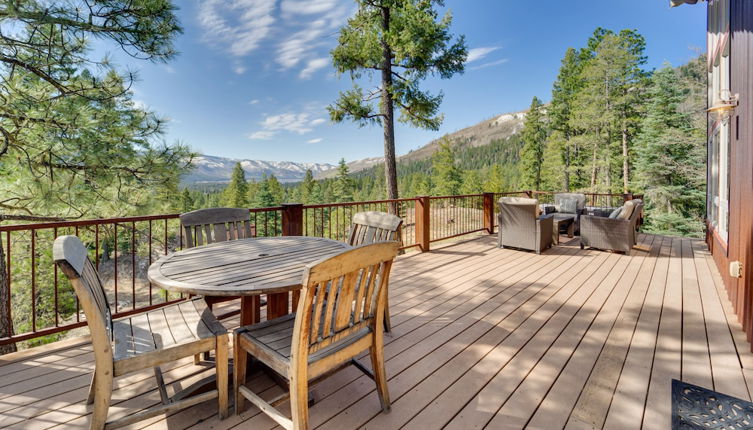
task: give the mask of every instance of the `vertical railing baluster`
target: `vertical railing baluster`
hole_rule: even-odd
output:
[[[148,222],[148,265],[151,266],[152,262],[152,222],[151,218]],[[150,307],[153,303],[153,299],[152,297],[153,291],[153,286],[150,280],[148,285],[149,291],[149,303]]]
[[[6,307],[7,319],[9,326],[9,331],[8,336],[13,335],[13,331],[12,308],[11,298],[12,294],[12,274],[11,253],[12,255],[11,246],[11,232],[6,230],[6,283],[8,290],[6,296]]]
[[[54,299],[55,325],[57,328],[59,325],[59,307],[58,284],[58,269],[57,264],[53,264],[53,277]],[[56,226],[53,230],[53,242],[57,238],[58,234],[58,230]]]
[[[114,258],[114,290],[115,312],[117,313],[119,308],[118,295],[118,246],[119,248],[118,239],[118,224],[114,223]]]
[[[168,242],[168,220],[166,219],[165,218],[164,223],[163,240],[164,240],[163,244],[164,248],[164,255],[167,255],[169,251]],[[169,301],[169,294],[168,290],[164,289],[163,290],[164,294],[165,302]],[[182,238],[183,234],[180,234],[181,239]]]
[[[136,308],[137,297],[136,296],[136,226],[135,221],[131,223],[132,232],[131,237],[131,253],[132,275],[132,309],[135,310]]]
[[[36,332],[36,276],[36,272],[35,268],[36,264],[36,230],[32,229],[30,232],[31,236],[31,302],[31,309],[32,331]]]

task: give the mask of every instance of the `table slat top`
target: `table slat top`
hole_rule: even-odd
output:
[[[232,296],[266,294],[294,290],[301,287],[303,273],[307,265],[348,248],[347,244],[329,239],[303,236],[292,236],[288,237],[252,238],[221,242],[208,245],[179,251],[161,258],[150,266],[148,273],[149,280],[157,286],[171,291],[208,296]]]

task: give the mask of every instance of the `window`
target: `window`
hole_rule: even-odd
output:
[[[708,183],[707,216],[709,221],[720,239],[728,243],[729,212],[730,130],[730,123],[729,119],[719,120],[710,114],[709,118],[708,155]],[[730,91],[729,23],[730,25],[729,0],[718,0],[709,4],[708,25],[708,100],[709,106],[715,105],[727,97]]]

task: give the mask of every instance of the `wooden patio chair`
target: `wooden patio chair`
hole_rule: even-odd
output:
[[[253,237],[255,232],[251,224],[249,210],[241,208],[211,208],[192,211],[180,215],[181,229],[184,247],[189,248],[219,242]]]
[[[390,406],[384,363],[383,342],[383,321],[389,273],[399,247],[398,242],[385,242],[353,248],[309,266],[305,273],[299,303],[295,314],[237,329],[234,338],[235,377],[234,381],[236,413],[241,411],[246,398],[286,429],[308,429],[308,385],[348,364],[353,364],[372,378],[376,384],[383,411],[388,411]],[[244,385],[248,353],[282,376],[288,382],[288,393],[267,402]],[[373,374],[354,359],[364,350],[369,350],[372,364]],[[274,407],[289,398],[293,419],[288,418]]]
[[[113,320],[109,304],[97,271],[87,255],[87,250],[76,236],[61,236],[54,241],[53,256],[55,262],[70,280],[85,314],[91,335],[95,359],[95,367],[87,402],[93,405],[90,429],[116,428],[194,405],[218,397],[219,414],[221,418],[227,417],[228,399],[228,332],[215,318],[202,299],[189,300],[146,312]],[[154,369],[162,404],[109,422],[107,418],[113,387],[113,379],[126,374],[150,368]],[[212,350],[216,351],[215,362],[217,389],[191,396],[187,396],[198,388],[198,382],[169,398],[159,365]]]
[[[372,211],[356,213],[353,218],[350,230],[348,243],[352,246],[357,246],[388,241],[396,241],[400,242],[400,230],[403,220],[397,216],[388,213]],[[388,291],[385,306],[385,314],[384,319],[385,331],[391,332],[391,324],[389,312],[389,288]]]

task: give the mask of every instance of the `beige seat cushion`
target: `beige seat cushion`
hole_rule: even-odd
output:
[[[630,219],[635,207],[635,203],[631,200],[629,200],[623,205],[623,209],[616,218],[620,219]]]

